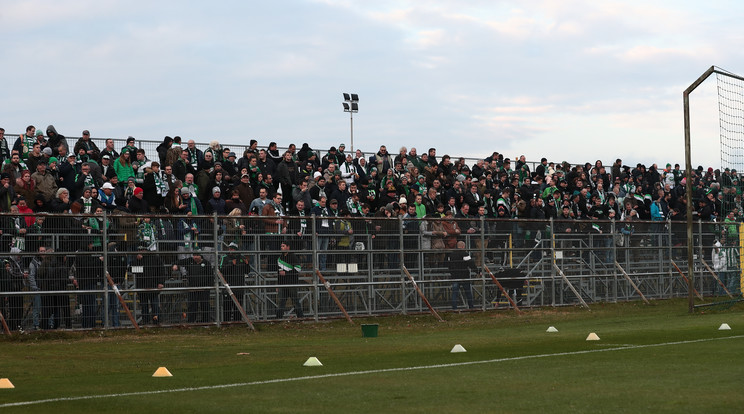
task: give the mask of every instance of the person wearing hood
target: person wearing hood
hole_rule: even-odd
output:
[[[297,156],[297,160],[301,162],[305,162],[310,159],[310,155],[314,155],[314,152],[308,143],[303,143],[303,144],[300,150],[298,151]]]
[[[173,138],[169,136],[165,136],[163,142],[156,147],[156,151],[159,158],[159,162],[162,166],[166,164],[166,159],[168,151],[171,147],[173,143]]]
[[[48,139],[46,145],[42,145],[42,149],[47,146],[51,148],[53,156],[59,156],[59,149],[60,145],[64,146],[66,153],[69,153],[69,146],[67,141],[64,135],[58,134],[57,131],[53,125],[49,125],[46,130]]]
[[[332,146],[327,154],[323,157],[321,162],[321,166],[324,170],[327,169],[329,164],[334,164],[338,166],[342,163],[345,159],[340,156],[337,151],[336,147]]]
[[[207,214],[211,214],[215,213],[218,215],[227,215],[226,207],[226,203],[222,196],[222,189],[218,186],[214,186],[211,192],[212,196],[205,205]]]
[[[13,184],[11,184],[11,178],[10,174],[3,172],[0,176],[0,211],[4,212],[8,212],[13,201],[16,195]]]

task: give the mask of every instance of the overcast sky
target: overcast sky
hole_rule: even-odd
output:
[[[600,159],[609,164],[620,156],[626,163],[684,163],[682,92],[712,64],[744,76],[744,31],[741,24],[744,8],[742,1],[411,1],[294,0],[278,1],[202,1],[0,0],[0,50],[2,54],[0,125],[9,133],[21,133],[27,125],[55,125],[62,135],[77,136],[86,128],[96,137],[127,137],[160,140],[166,135],[242,145],[255,138],[262,146],[273,140],[282,145],[307,142],[319,150],[350,141],[349,115],[342,111],[342,91],[360,94],[360,112],[354,117],[354,147],[375,152],[382,143],[393,153],[402,145],[438,149],[439,154],[483,157],[496,150],[511,157],[525,154],[529,160],[584,162]],[[720,166],[715,77],[693,94],[693,165]]]

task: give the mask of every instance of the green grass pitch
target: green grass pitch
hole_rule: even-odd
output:
[[[181,413],[284,412],[333,413],[366,412],[470,412],[590,412],[741,412],[744,406],[744,306],[738,305],[730,310],[688,314],[685,299],[644,303],[592,304],[591,312],[580,308],[532,309],[519,316],[511,311],[443,313],[444,324],[427,315],[417,315],[356,319],[354,327],[344,320],[259,324],[255,333],[242,326],[128,331],[40,333],[0,338],[0,378],[8,378],[16,388],[0,390],[0,412],[84,413],[176,412]],[[378,338],[362,338],[360,323],[379,323]],[[152,375],[159,366],[165,366],[174,377],[153,379]],[[302,366],[309,357],[317,357],[324,366]],[[455,344],[461,344],[468,352],[449,353]],[[600,337],[599,341],[585,340],[592,331]],[[556,326],[558,333],[546,333],[548,326]],[[730,324],[731,330],[718,330],[722,323]]]

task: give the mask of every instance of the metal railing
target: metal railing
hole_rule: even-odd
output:
[[[738,278],[741,273],[738,237],[722,247],[732,254],[727,267],[709,271],[711,248],[721,230],[716,223],[698,222],[694,235],[696,255],[692,270],[686,261],[686,224],[675,222],[626,222],[459,219],[455,220],[436,219],[323,217],[285,217],[279,228],[270,228],[264,216],[146,216],[137,216],[105,213],[100,216],[42,215],[42,226],[29,228],[25,234],[4,232],[0,239],[1,256],[6,264],[0,296],[1,309],[10,329],[109,328],[160,325],[243,323],[299,317],[316,319],[334,317],[427,312],[427,303],[416,291],[406,274],[410,274],[433,309],[473,308],[480,310],[499,308],[580,305],[590,307],[592,303],[679,297],[688,295],[684,277],[694,270],[696,291],[701,295],[739,294]],[[447,260],[457,241],[463,241],[476,267],[468,279],[453,277]],[[283,242],[289,245],[291,264],[300,266],[299,278],[286,284],[279,275],[278,260]],[[77,226],[97,219],[99,231]],[[151,224],[153,233],[141,231]],[[599,223],[602,233],[590,225]]]
[[[136,147],[144,149],[147,157],[152,160],[157,160],[157,153],[156,148],[163,142],[162,140],[142,139],[136,138]],[[105,143],[107,139],[112,139],[114,143],[114,148],[118,153],[126,144],[126,138],[91,137],[90,139],[97,145],[100,150],[105,149]],[[245,142],[240,143],[234,142],[220,142],[223,148],[230,148],[231,151],[236,153],[238,159],[242,158],[244,151],[250,146]],[[478,161],[489,157],[492,153],[488,153],[481,157],[463,157],[468,167],[474,166]],[[11,149],[19,134],[6,133],[5,136]],[[71,151],[80,137],[72,136],[65,136]],[[319,148],[315,147],[314,151],[319,159],[327,154],[329,148]],[[210,147],[208,142],[195,141],[195,147],[203,151]],[[526,164],[530,167],[530,171],[534,171],[541,162],[527,160]],[[367,159],[378,151],[377,149],[371,149],[367,151],[362,150]],[[271,140],[269,139],[259,143],[259,149],[266,149]],[[288,149],[288,143],[287,146],[278,146],[279,153],[282,154]],[[185,148],[190,138],[183,138],[181,145]],[[460,158],[459,156],[451,155],[453,163]],[[393,151],[390,155],[394,158],[398,153]],[[438,155],[440,161],[443,154]],[[396,150],[391,147],[390,151]],[[517,160],[512,160],[513,164]]]

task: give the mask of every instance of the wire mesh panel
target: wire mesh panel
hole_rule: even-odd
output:
[[[658,228],[633,221],[600,222],[601,232],[589,222],[437,218],[341,217],[283,216],[286,230],[266,231],[266,216],[133,215],[122,212],[101,211],[90,214],[5,215],[7,224],[28,219],[28,232],[5,240],[0,308],[10,329],[84,329],[234,323],[245,323],[243,312],[253,321],[332,317],[427,312],[429,305],[438,310],[488,309],[571,304],[640,299],[640,293],[649,298],[664,298],[687,295],[684,277],[689,271],[682,222],[668,221]],[[720,244],[724,223],[699,222],[695,232],[697,285],[702,295],[725,294],[722,285],[737,293],[739,239],[732,239]],[[720,262],[727,252],[729,261]]]

